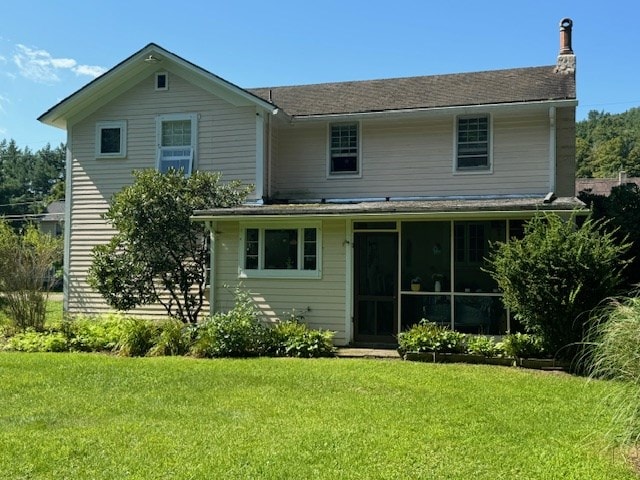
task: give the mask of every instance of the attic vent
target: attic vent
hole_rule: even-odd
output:
[[[155,76],[155,90],[168,90],[168,74],[165,72],[158,72]]]

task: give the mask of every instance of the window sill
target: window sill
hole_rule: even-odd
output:
[[[104,155],[96,155],[96,160],[123,160],[127,159],[127,158],[126,154],[114,154],[106,155],[102,154]]]
[[[244,270],[240,270],[237,278],[244,279],[250,279],[254,278],[265,279],[322,279],[321,271],[317,270]]]
[[[453,175],[488,175],[493,174],[493,169],[491,168],[484,168],[480,169],[480,168],[476,169],[470,168],[468,169],[461,169],[455,170],[453,171]]]

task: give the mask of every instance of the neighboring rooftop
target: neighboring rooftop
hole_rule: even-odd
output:
[[[56,222],[64,220],[65,210],[65,200],[59,200],[51,203],[46,207],[45,212],[40,219],[40,221],[51,222]]]
[[[577,194],[583,191],[596,195],[608,196],[611,192],[611,188],[618,186],[631,183],[640,186],[640,177],[632,177],[620,176],[617,178],[580,178],[576,179],[576,192]]]

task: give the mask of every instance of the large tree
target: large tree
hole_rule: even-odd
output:
[[[619,171],[623,170],[627,172],[628,176],[640,176],[640,108],[633,108],[617,115],[593,110],[589,112],[587,119],[576,123],[576,152],[577,176],[582,177],[610,178],[617,177]]]
[[[603,221],[603,227],[612,233],[619,243],[626,242],[630,243],[630,248],[626,253],[624,258],[631,264],[624,272],[625,289],[630,292],[640,287],[640,187],[634,183],[629,183],[613,187],[609,196],[592,194],[584,191],[579,193],[579,198],[591,208],[594,219]]]
[[[90,284],[103,295],[109,305],[119,310],[129,310],[142,305],[159,302],[171,316],[175,316],[188,323],[196,323],[203,304],[209,251],[205,226],[190,220],[194,210],[237,206],[245,200],[252,187],[242,186],[238,180],[223,184],[220,173],[196,172],[188,177],[173,169],[164,174],[151,170],[134,172],[135,182],[115,195],[104,217],[115,229],[116,233],[109,243],[95,247],[89,277]]]
[[[29,215],[41,213],[49,202],[64,198],[64,174],[66,149],[63,143],[54,149],[48,144],[40,150],[34,152],[27,147],[23,149],[19,148],[14,140],[1,140],[0,145],[0,215],[5,215],[13,221],[12,226],[18,228],[28,219]]]

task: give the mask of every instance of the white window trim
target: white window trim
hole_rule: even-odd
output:
[[[362,122],[358,120],[356,121],[328,122],[326,130],[326,179],[344,179],[361,178],[363,169],[362,160]],[[334,125],[339,125],[342,124],[356,124],[358,133],[357,172],[331,172],[331,127]]]
[[[321,222],[284,222],[258,223],[248,222],[246,223],[240,223],[239,247],[238,258],[238,278],[274,278],[297,279],[322,279],[322,226]],[[247,229],[259,229],[259,266],[264,260],[264,230],[287,229],[297,229],[299,233],[298,236],[298,262],[299,268],[294,270],[276,269],[245,269],[245,256],[246,248],[245,243],[246,237],[245,233]],[[302,270],[303,247],[304,241],[300,241],[304,234],[304,229],[313,228],[316,230],[316,270]]]
[[[493,174],[493,134],[494,130],[493,125],[493,115],[486,113],[477,113],[479,114],[462,115],[454,116],[453,123],[454,123],[453,148],[453,161],[452,170],[454,175],[484,175]],[[488,167],[470,167],[459,169],[458,166],[458,120],[461,118],[475,118],[482,117],[485,116],[488,118],[488,126],[489,130],[488,139]]]
[[[166,121],[187,120],[191,120],[191,151],[192,149],[190,171],[184,173],[188,177],[192,172],[196,170],[197,162],[198,127],[198,115],[194,113],[189,114],[169,114],[156,116],[156,170],[160,171],[160,159],[162,135],[162,122]]]
[[[154,86],[156,91],[165,91],[169,89],[169,79],[168,72],[164,71],[160,71],[162,72],[156,72],[154,80]],[[165,86],[162,88],[158,87],[158,77],[162,75],[166,76],[165,77]]]
[[[123,119],[118,121],[100,121],[96,123],[95,148],[96,158],[126,158],[127,152],[127,122]],[[111,129],[114,128],[120,128],[120,151],[112,153],[101,153],[101,141],[102,137],[101,133],[103,129]]]

